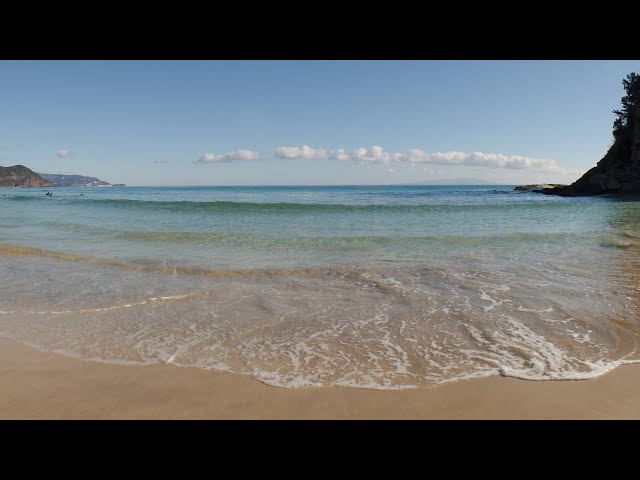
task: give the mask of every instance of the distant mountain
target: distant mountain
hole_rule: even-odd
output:
[[[53,184],[45,179],[37,173],[22,165],[16,165],[9,167],[0,167],[0,187],[44,187],[53,186]]]
[[[111,186],[111,184],[94,177],[84,176],[80,175],[54,174],[40,173],[39,175],[48,181],[53,183],[53,186],[65,187],[72,186]]]

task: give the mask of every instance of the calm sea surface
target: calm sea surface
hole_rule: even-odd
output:
[[[592,378],[624,363],[639,361],[640,200],[609,197],[565,198],[513,191],[513,186],[357,186],[353,187],[197,187],[55,188],[53,197],[44,196],[46,189],[0,189],[0,335],[47,350],[99,361],[119,363],[168,363],[238,372],[281,387],[336,385],[388,389],[430,385],[458,379],[499,374],[534,380]]]

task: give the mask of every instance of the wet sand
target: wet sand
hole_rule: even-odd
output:
[[[127,366],[91,362],[40,351],[0,337],[0,419],[640,419],[640,365],[623,366],[597,379],[578,381],[529,381],[500,377],[493,377],[462,381],[433,387],[398,391],[386,391],[343,388],[312,388],[284,389],[267,386],[253,379],[235,374],[167,365]]]

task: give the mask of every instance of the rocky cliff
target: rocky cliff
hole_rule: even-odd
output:
[[[47,181],[39,175],[23,165],[16,165],[9,167],[0,167],[0,187],[44,187],[53,186],[53,183]]]
[[[621,111],[614,111],[618,116],[614,125],[614,142],[602,159],[579,179],[571,185],[559,187],[543,189],[541,193],[565,196],[581,196],[607,194],[623,194],[627,193],[640,194],[640,76],[631,73],[623,83],[627,92],[626,96],[622,100],[623,107]]]

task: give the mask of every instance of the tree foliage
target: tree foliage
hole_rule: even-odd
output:
[[[612,110],[616,117],[613,126],[614,130],[613,133],[616,138],[628,127],[633,127],[635,122],[635,112],[640,106],[640,75],[632,72],[622,81],[626,95],[621,98],[621,110]]]

